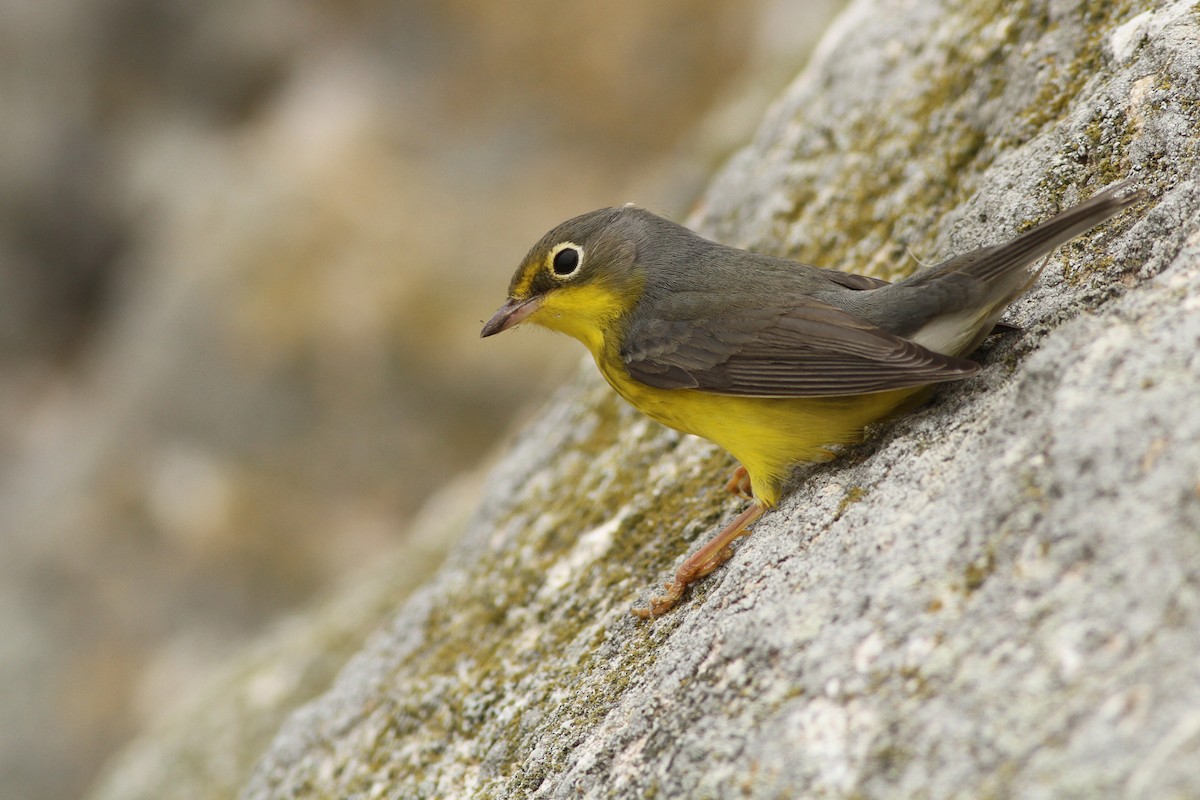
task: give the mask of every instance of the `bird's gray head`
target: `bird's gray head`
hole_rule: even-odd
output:
[[[481,335],[488,336],[513,326],[527,319],[579,337],[579,326],[599,324],[624,314],[637,302],[644,279],[638,255],[644,253],[654,237],[654,224],[667,222],[640,208],[625,206],[595,210],[563,222],[543,236],[525,257],[510,282],[507,301],[484,327]]]

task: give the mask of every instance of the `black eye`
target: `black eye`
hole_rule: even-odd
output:
[[[567,276],[571,274],[578,268],[580,261],[580,252],[575,246],[566,246],[559,250],[554,256],[552,262],[552,267],[555,274],[561,277]]]

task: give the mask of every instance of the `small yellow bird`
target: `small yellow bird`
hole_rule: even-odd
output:
[[[1040,258],[1144,197],[1123,181],[1005,243],[972,251],[919,271],[896,284],[732,248],[705,239],[682,226],[637,207],[605,208],[573,218],[550,231],[529,251],[510,283],[508,299],[482,328],[483,338],[528,321],[579,339],[591,353],[603,377],[630,404],[661,424],[714,441],[741,462],[726,488],[753,499],[753,503],[683,564],[664,593],[633,613],[643,618],[663,614],[677,603],[687,586],[713,571],[732,555],[731,542],[779,499],[790,472],[798,463],[830,459],[829,445],[858,441],[865,426],[913,402],[932,384],[972,377],[981,367],[966,358],[992,330],[1005,308],[1034,282],[1041,269],[1030,269]]]

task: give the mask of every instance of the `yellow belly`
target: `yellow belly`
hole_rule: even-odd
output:
[[[748,471],[756,500],[769,508],[777,503],[791,470],[799,463],[827,460],[831,455],[825,446],[858,441],[865,426],[887,416],[914,395],[924,391],[922,387],[869,394],[810,398],[769,398],[720,395],[689,389],[655,389],[634,380],[619,367],[607,368],[600,358],[596,360],[602,374],[614,389],[635,408],[655,420],[674,429],[706,438],[731,453]]]
[[[777,503],[791,470],[799,463],[827,460],[831,455],[825,446],[858,441],[866,425],[884,418],[926,389],[921,387],[869,394],[811,398],[771,398],[718,395],[690,389],[658,389],[633,380],[625,370],[616,342],[607,340],[603,332],[614,328],[615,317],[622,307],[618,298],[601,287],[587,290],[586,301],[558,295],[552,303],[549,298],[529,320],[578,339],[589,349],[605,379],[626,401],[651,418],[674,429],[708,439],[732,454],[747,470],[756,500],[767,508]]]

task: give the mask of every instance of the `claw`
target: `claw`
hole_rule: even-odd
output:
[[[739,465],[734,471],[725,486],[726,491],[748,500],[753,500],[753,495],[752,485],[749,474],[744,466]]]

